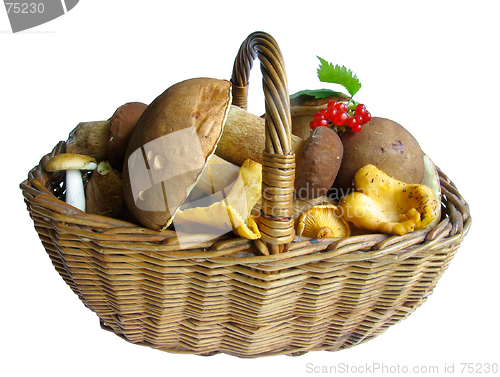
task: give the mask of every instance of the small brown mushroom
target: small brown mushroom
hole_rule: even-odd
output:
[[[129,102],[119,107],[110,119],[108,153],[110,162],[114,169],[122,170],[125,152],[133,130],[138,120],[146,108],[146,104],[139,102]]]
[[[301,155],[297,162],[295,182],[296,198],[301,199],[313,199],[325,195],[332,186],[341,164],[343,155],[343,147],[340,139],[336,132],[329,127],[317,127],[311,133],[305,144]]]
[[[71,131],[66,142],[66,152],[84,155],[92,157],[98,162],[108,159],[108,143],[110,128],[110,121],[92,121],[90,122],[81,122]]]

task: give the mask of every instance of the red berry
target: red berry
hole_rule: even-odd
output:
[[[358,124],[360,124],[360,125],[364,123],[363,118],[361,115],[356,115],[354,118],[356,119]]]
[[[362,115],[363,119],[364,124],[365,123],[370,121],[371,119],[371,115],[368,111]]]
[[[315,123],[315,128],[322,126],[328,126],[328,121],[325,119],[319,119],[314,121]]]
[[[326,115],[326,119],[332,122],[334,121],[334,118],[337,112],[336,108],[330,107],[327,110]]]
[[[355,111],[356,115],[360,115],[362,116],[365,112],[366,114],[366,108],[364,104],[358,104],[356,107]]]
[[[349,118],[347,121],[347,126],[350,128],[352,128],[359,124],[358,120],[354,117],[355,118]]]
[[[325,119],[324,115],[320,112],[316,112],[318,113],[315,113],[313,117],[314,117],[315,120],[320,119]]]
[[[333,123],[334,123],[339,126],[345,125],[349,117],[347,113],[348,112],[344,112],[338,111],[337,112],[335,115]]]
[[[347,112],[348,110],[348,106],[344,103],[340,102],[335,105],[336,110],[342,112]]]
[[[358,123],[359,124],[357,124],[351,128],[353,132],[357,132],[361,131],[362,127],[362,125]]]
[[[337,105],[337,101],[333,100],[332,100],[328,102],[327,107],[329,108],[333,108]]]
[[[315,124],[315,120],[311,120],[313,121],[310,121],[309,125],[311,129],[312,130],[316,128]]]

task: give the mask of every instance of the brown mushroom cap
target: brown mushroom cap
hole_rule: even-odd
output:
[[[325,195],[332,186],[341,165],[343,154],[343,148],[342,143],[337,133],[329,127],[317,127],[311,133],[305,144],[301,155],[297,162],[295,184],[296,197],[299,199],[313,199]]]
[[[135,126],[138,120],[147,106],[146,104],[139,102],[129,102],[119,107],[110,119],[109,132],[108,157],[111,164],[115,169],[122,169],[124,157],[129,140]]]
[[[340,136],[344,149],[344,157],[334,184],[335,191],[341,196],[353,191],[353,183],[356,172],[367,164],[373,164],[390,176],[407,183],[420,183],[423,177],[425,169],[423,153],[418,142],[408,130],[398,123],[389,119],[380,117],[373,117],[370,122],[363,124],[363,129],[357,133],[348,130]]]
[[[66,152],[71,153],[85,155],[95,158],[98,163],[108,158],[108,143],[110,128],[110,121],[92,121],[90,122],[81,122],[71,131],[66,142]]]
[[[170,87],[149,105],[138,120],[129,142],[125,156],[123,170],[124,199],[130,211],[141,224],[149,228],[159,230],[169,226],[176,212],[194,187],[206,165],[208,159],[214,152],[221,135],[231,101],[231,85],[230,81],[207,78],[195,78],[178,83]]]
[[[49,172],[63,171],[70,170],[94,170],[97,166],[96,160],[90,156],[73,153],[64,153],[59,155],[55,156],[48,160],[45,166],[45,170]]]

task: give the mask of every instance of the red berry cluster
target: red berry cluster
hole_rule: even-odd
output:
[[[366,109],[365,105],[361,104],[356,105],[352,102],[348,104],[342,102],[332,101],[334,100],[328,102],[327,108],[321,110],[314,115],[314,119],[310,123],[310,128],[314,129],[320,126],[338,126],[342,127],[347,126],[355,132],[359,132],[362,128],[362,124],[371,121],[371,114]]]

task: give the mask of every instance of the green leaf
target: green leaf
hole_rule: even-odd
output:
[[[296,98],[300,96],[307,96],[312,97],[318,99],[325,98],[334,95],[338,94],[342,94],[341,92],[337,92],[330,89],[317,89],[315,90],[303,90],[290,95],[290,99],[292,99]]]
[[[318,56],[321,63],[317,71],[320,81],[325,82],[333,83],[342,85],[349,93],[352,96],[358,92],[361,87],[361,84],[356,75],[353,75],[353,73],[349,68],[349,70],[344,66],[334,65],[325,60]]]

